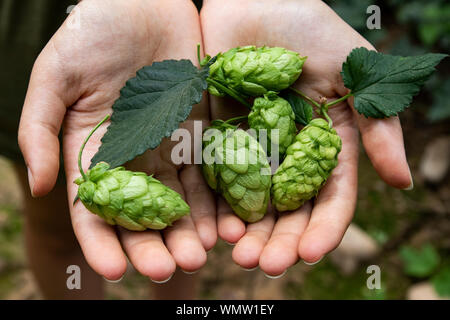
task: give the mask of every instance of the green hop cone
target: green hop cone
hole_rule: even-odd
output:
[[[204,134],[203,146],[204,154],[204,158],[202,167],[204,176],[209,186],[221,194],[229,204],[235,213],[243,220],[249,222],[255,222],[263,218],[266,213],[270,196],[271,179],[270,168],[266,155],[263,149],[256,139],[243,130],[227,125],[223,124],[211,127],[220,131],[206,130]],[[211,155],[210,159],[206,158],[205,154]],[[216,125],[221,122],[215,121]]]
[[[265,47],[246,46],[231,49],[227,52],[218,54],[215,61],[210,67],[210,74],[209,78],[225,86],[245,95],[252,96],[260,96],[264,94],[268,91],[280,91],[287,88],[296,81],[302,70],[306,57],[301,57],[298,53],[279,47]],[[208,89],[211,94],[218,96],[224,96],[225,92],[210,82]]]
[[[102,162],[98,163],[91,169],[84,173],[81,167],[81,162],[79,161],[80,171],[83,175],[74,181],[79,186],[77,196],[89,211],[99,216],[112,225],[119,225],[129,230],[140,231],[147,229],[162,230],[182,217],[189,214],[190,208],[178,193],[166,186],[156,179],[141,172],[131,172],[120,166],[111,170],[109,164]],[[92,134],[109,117],[106,117],[91,133],[81,148],[79,160],[82,152],[87,141]]]
[[[272,178],[272,202],[278,211],[294,210],[303,205],[303,203],[315,196],[327,180],[331,173],[338,163],[337,157],[341,149],[342,145],[341,139],[333,128],[330,128],[328,122],[322,119],[314,119],[308,125],[304,127],[296,137],[294,143],[288,148],[286,157],[275,173]]]
[[[111,225],[119,225],[127,229],[135,231],[141,231],[148,228],[158,230],[163,229],[190,212],[190,208],[177,192],[164,185],[156,179],[141,172],[132,172],[120,167],[109,170],[109,164],[101,162],[86,172],[87,180],[81,177],[74,182],[79,185],[78,196],[87,209],[106,220]]]
[[[288,148],[294,140],[297,129],[295,123],[295,116],[291,106],[285,99],[278,97],[275,92],[269,92],[262,97],[255,99],[252,109],[248,117],[248,125],[257,132],[258,138],[261,138],[261,129],[265,129],[267,134],[267,148],[269,155],[271,152],[271,144],[278,145],[279,154],[283,156]],[[272,130],[277,128],[278,134],[275,131],[272,138]]]

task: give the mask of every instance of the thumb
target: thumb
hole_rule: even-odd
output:
[[[354,112],[360,131],[364,148],[375,169],[381,178],[390,185],[397,188],[409,190],[413,188],[413,182],[405,151],[403,136],[400,121],[398,117],[394,117],[383,119],[379,119],[367,118],[359,114],[354,107],[354,101],[352,97],[348,101]]]
[[[65,91],[63,91],[64,82],[56,76],[57,72],[57,68],[47,63],[43,62],[38,58],[33,69],[20,121],[18,136],[19,145],[25,160],[28,169],[29,181],[31,193],[34,197],[44,196],[52,189],[55,184],[59,170],[59,141],[58,136],[66,110],[66,104],[60,93]]]

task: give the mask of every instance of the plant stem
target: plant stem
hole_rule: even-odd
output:
[[[234,89],[228,88],[217,81],[214,80],[210,78],[207,78],[207,82],[208,82],[212,84],[230,96],[244,105],[249,109],[251,110],[252,108],[252,106],[246,101],[236,92],[233,90]]]
[[[339,103],[346,100],[347,99],[354,94],[351,93],[349,93],[345,95],[338,99],[326,104],[327,110],[330,107]]]
[[[325,118],[328,122],[329,123],[329,127],[332,128],[333,124],[333,122],[331,118],[329,116],[327,112],[328,112],[328,105],[326,104],[321,104],[320,107],[320,112]]]
[[[228,124],[229,124],[233,122],[240,122],[245,120],[249,118],[248,117],[247,115],[243,116],[240,116],[232,118],[229,119],[224,122]]]
[[[319,108],[321,107],[319,103],[318,103],[314,100],[302,92],[292,87],[289,87],[289,89],[293,91],[302,97],[306,100],[308,101],[316,107]]]
[[[197,47],[197,56],[199,65],[201,66],[201,62],[200,51],[200,45],[198,42]]]
[[[320,103],[320,104],[312,99],[302,92],[292,87],[288,88],[293,91],[312,104],[317,108],[319,108],[318,113],[324,116],[327,121],[328,121],[330,128],[333,126],[333,122],[331,118],[329,117],[328,112],[329,107],[333,106],[347,99],[354,94],[351,93],[351,92],[340,98],[333,101],[329,103]]]
[[[88,179],[84,171],[83,171],[81,162],[82,154],[87,143],[90,138],[97,129],[106,121],[110,118],[110,115],[107,115],[101,120],[89,134],[84,141],[80,149],[78,157],[78,164],[79,170],[84,180],[84,181],[88,181]]]

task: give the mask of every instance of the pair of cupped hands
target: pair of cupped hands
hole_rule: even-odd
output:
[[[107,114],[111,114],[111,108],[125,82],[142,67],[166,59],[189,59],[197,65],[196,46],[200,43],[203,50],[212,56],[233,47],[247,45],[284,47],[308,57],[296,87],[318,101],[321,96],[336,100],[347,93],[340,76],[342,64],[352,48],[363,46],[373,50],[371,45],[321,1],[315,0],[205,0],[200,15],[191,0],[83,0],[76,8],[80,28],[64,23],[39,56],[33,69],[19,129],[19,142],[28,167],[31,192],[35,197],[44,196],[54,187],[59,168],[60,150],[58,135],[62,129],[64,162],[73,228],[89,265],[99,274],[110,280],[119,279],[126,270],[128,258],[139,272],[155,281],[167,280],[178,267],[187,272],[195,272],[207,262],[207,253],[216,243],[218,236],[227,242],[235,244],[232,254],[234,262],[246,269],[258,267],[268,275],[279,276],[300,260],[310,263],[316,262],[339,244],[353,216],[357,198],[357,173],[360,133],[365,150],[379,176],[391,186],[403,189],[412,188],[412,180],[404,149],[401,126],[397,117],[382,120],[366,119],[353,109],[351,100],[335,106],[329,112],[335,127],[343,142],[338,165],[316,199],[295,211],[278,214],[271,209],[262,221],[247,225],[236,216],[225,202],[210,190],[202,176],[200,166],[191,164],[174,165],[171,160],[171,150],[176,143],[167,139],[157,148],[130,162],[129,169],[145,171],[180,193],[191,207],[191,215],[176,222],[174,226],[162,231],[133,232],[110,226],[99,217],[87,211],[81,203],[71,206],[78,190],[74,180],[80,175],[77,166],[77,157],[80,146],[91,129]],[[246,112],[245,107],[233,104],[228,100],[205,95],[203,101],[194,107],[189,119],[181,126],[192,130],[194,120],[201,120],[206,126],[211,119],[226,119]],[[89,142],[83,156],[83,167],[87,169],[107,126],[102,126]]]

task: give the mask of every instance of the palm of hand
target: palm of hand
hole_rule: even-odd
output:
[[[34,67],[21,121],[19,141],[32,177],[32,192],[38,196],[47,193],[53,186],[57,176],[59,145],[57,136],[64,119],[63,145],[69,197],[73,199],[76,192],[75,185],[70,183],[78,176],[76,158],[81,143],[91,129],[110,109],[125,81],[143,66],[159,60],[188,58],[196,62],[195,46],[202,41],[198,16],[191,2],[183,0],[163,1],[119,0],[109,2],[106,8],[102,0],[91,0],[79,4],[81,29],[69,29],[66,24],[60,29],[41,54]],[[218,207],[218,232],[226,241],[238,243],[233,253],[234,260],[243,267],[260,266],[266,273],[274,275],[282,273],[300,257],[308,261],[315,261],[338,244],[352,216],[356,198],[356,172],[358,148],[357,123],[360,129],[366,149],[380,175],[389,183],[398,187],[405,187],[410,181],[398,119],[379,121],[366,120],[355,115],[347,105],[341,104],[329,112],[344,143],[339,165],[317,199],[312,216],[309,204],[294,212],[282,215],[276,220],[273,212],[260,222],[246,227],[223,202]],[[196,270],[206,262],[206,250],[214,245],[216,237],[214,200],[196,166],[174,166],[170,159],[171,144],[164,141],[159,148],[140,157],[131,164],[137,170],[147,169],[163,182],[182,194],[191,206],[192,218],[184,218],[173,228],[162,233],[150,231],[135,233],[119,229],[119,239],[112,228],[77,204],[71,211],[73,226],[86,258],[95,271],[109,279],[118,279],[126,269],[125,251],[133,265],[143,274],[155,280],[167,279],[178,265],[188,271]],[[297,86],[316,100],[321,96],[332,98],[346,94],[338,75],[341,64],[352,47],[369,45],[320,1],[228,1],[224,8],[222,1],[208,0],[202,12],[201,19],[204,45],[207,53],[212,54],[240,45],[252,44],[285,47],[310,57]],[[190,118],[183,126],[192,129],[192,119],[207,120],[221,118],[226,119],[243,109],[228,104],[225,108],[223,99],[211,99],[209,111],[204,102],[194,108]],[[99,140],[106,130],[103,126],[92,138],[84,153],[84,169],[99,146]]]
[[[63,132],[63,151],[68,187],[69,199],[74,199],[77,192],[77,186],[71,182],[81,175],[77,170],[77,157],[81,143],[95,125],[107,114],[111,114],[111,108],[126,80],[134,76],[137,70],[156,61],[167,59],[196,58],[196,45],[201,39],[196,9],[188,1],[154,2],[134,0],[130,1],[110,1],[106,7],[104,1],[91,1],[81,2],[72,13],[73,19],[79,19],[79,29],[66,22],[58,31],[42,52],[35,65],[21,122],[20,143],[34,180],[32,191],[37,196],[45,194],[52,188],[57,176],[59,143],[57,135],[64,119]],[[125,252],[134,266],[143,274],[157,281],[167,279],[174,272],[177,265],[188,271],[196,270],[206,262],[205,246],[208,250],[215,241],[213,211],[210,219],[203,219],[203,225],[207,235],[200,239],[193,222],[199,209],[205,211],[204,207],[213,203],[212,197],[210,203],[204,201],[192,207],[192,217],[185,217],[171,230],[163,232],[148,231],[139,233],[131,232],[119,228],[118,234],[101,219],[90,213],[79,203],[71,208],[72,225],[87,261],[95,271],[109,279],[118,279],[126,270]],[[170,152],[173,144],[165,140],[159,148],[140,157],[129,165],[134,169],[150,173],[187,198],[188,203],[205,190],[197,166],[175,166],[170,159]],[[83,154],[83,166],[85,170],[100,144],[100,138],[107,129],[103,125],[90,140]],[[205,103],[195,107],[190,119],[208,120],[208,111]],[[40,145],[43,153],[35,148],[31,152],[32,145]],[[192,123],[189,119],[184,125],[189,129]],[[186,181],[192,186],[185,192]],[[48,110],[48,114],[43,114],[42,110]],[[156,259],[157,263],[147,263]]]
[[[218,209],[218,233],[227,242],[237,243],[233,253],[234,260],[245,268],[252,268],[259,265],[269,275],[280,275],[300,258],[310,262],[316,261],[337,246],[352,218],[356,203],[357,190],[358,136],[358,124],[362,135],[364,146],[376,169],[384,180],[394,186],[404,188],[411,182],[404,151],[400,125],[397,118],[386,120],[368,120],[357,115],[347,103],[341,103],[331,109],[329,113],[343,142],[343,149],[339,157],[339,164],[314,202],[314,208],[310,202],[294,212],[280,214],[277,218],[274,213],[270,213],[261,221],[247,227],[231,213],[230,208],[222,202]],[[308,57],[299,80],[294,86],[317,101],[322,97],[334,100],[348,93],[340,77],[341,66],[351,49],[361,46],[373,49],[367,41],[360,36],[321,1],[230,1],[225,8],[218,0],[208,0],[202,10],[201,18],[205,51],[212,55],[236,46],[253,45],[280,46],[297,52]],[[243,107],[230,104],[230,101],[213,97],[210,101],[212,118],[229,118],[245,111]],[[378,152],[384,149],[387,153],[383,156]]]

